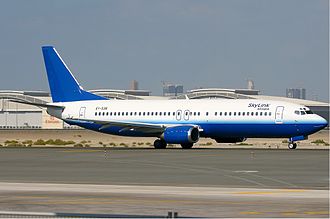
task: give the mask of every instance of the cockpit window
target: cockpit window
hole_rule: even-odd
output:
[[[301,115],[305,115],[307,113],[304,111],[300,111]]]
[[[294,114],[300,115],[300,111],[297,110],[293,112],[296,113]]]
[[[306,110],[306,113],[308,114],[312,114],[314,113],[310,110]]]

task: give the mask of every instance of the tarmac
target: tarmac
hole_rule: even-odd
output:
[[[161,150],[147,149],[118,149],[102,150],[98,149],[30,148],[0,148],[0,211],[54,212],[88,214],[121,215],[143,216],[147,215],[155,217],[161,215],[166,216],[169,211],[177,212],[179,216],[192,217],[323,217],[329,218],[329,150],[291,150],[269,149],[194,149],[190,150],[172,149]]]

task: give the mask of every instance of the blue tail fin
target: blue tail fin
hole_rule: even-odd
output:
[[[59,55],[54,47],[50,46],[43,46],[42,49],[44,60],[48,78],[49,85],[53,102],[64,102],[86,100],[102,100],[106,98],[88,92],[83,89],[76,80],[64,62]]]

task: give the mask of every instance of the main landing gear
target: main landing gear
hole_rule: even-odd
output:
[[[165,141],[162,139],[156,139],[154,142],[154,148],[157,149],[165,149],[167,145],[166,141]],[[181,147],[184,149],[191,149],[193,147],[193,143],[183,143],[185,144],[181,144]]]
[[[191,149],[193,147],[193,143],[184,143],[186,144],[181,144],[181,147],[184,149]]]
[[[293,142],[289,142],[288,144],[288,148],[291,149],[296,149],[297,145],[297,143]]]
[[[155,149],[165,149],[167,145],[167,144],[164,140],[160,139],[156,139],[154,142],[154,145]]]

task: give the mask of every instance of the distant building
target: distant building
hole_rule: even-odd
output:
[[[183,94],[183,85],[177,84],[163,84],[163,96],[177,96]]]
[[[132,80],[130,84],[130,90],[138,90],[138,81],[134,80]]]
[[[286,91],[286,97],[291,98],[302,99],[306,99],[306,89],[304,88],[287,88]]]

